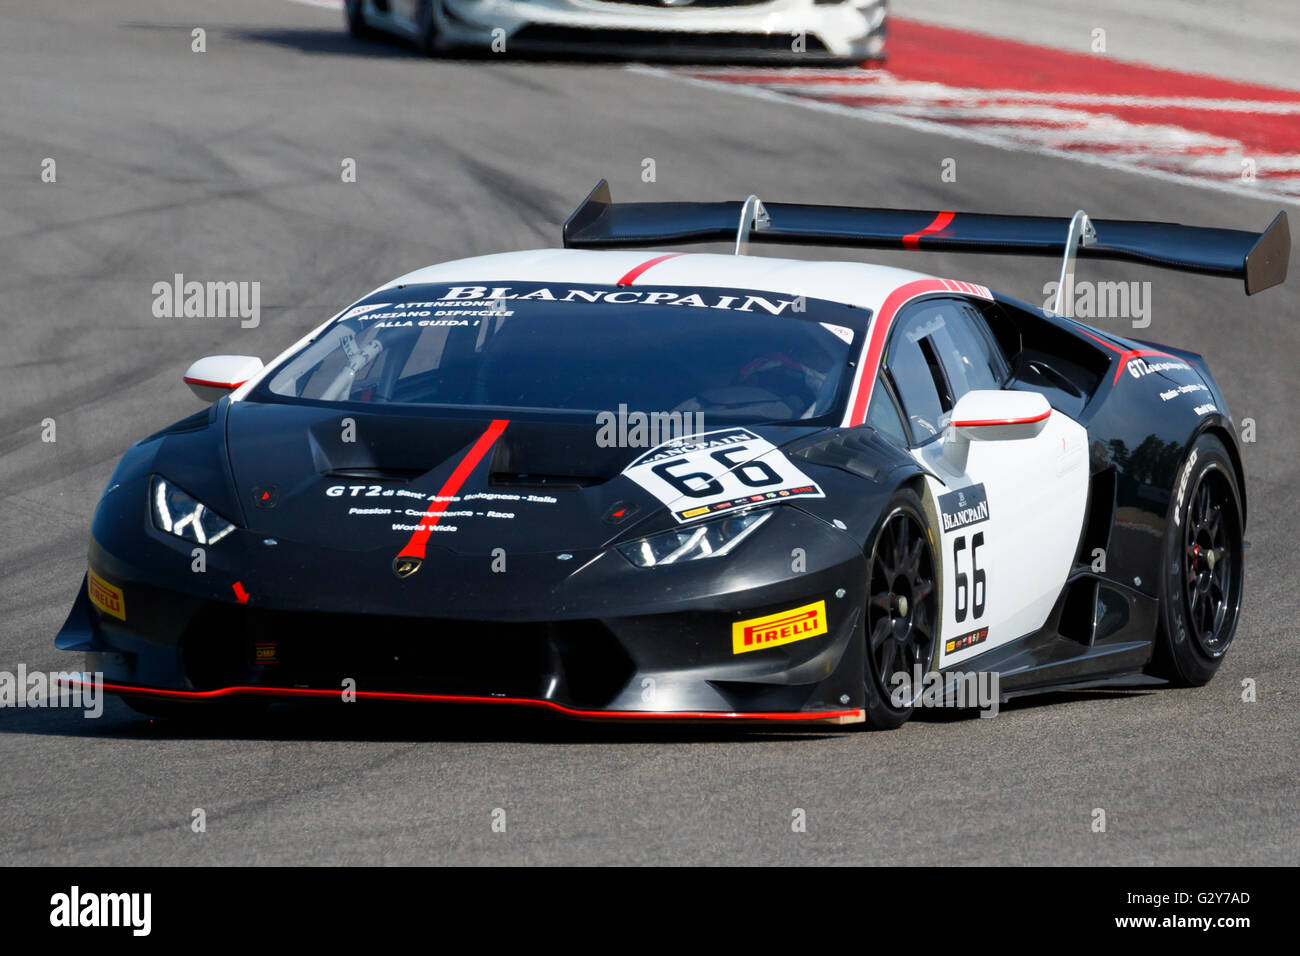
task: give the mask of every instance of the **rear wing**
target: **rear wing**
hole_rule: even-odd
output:
[[[744,202],[613,202],[607,182],[603,179],[563,225],[563,242],[566,247],[589,248],[641,247],[735,239],[737,255],[751,242],[955,252],[1013,254],[1124,260],[1192,273],[1243,279],[1248,296],[1285,281],[1290,249],[1289,223],[1283,210],[1263,232],[1122,220],[1090,220],[1080,212],[1073,218],[1039,217],[761,202],[752,196]]]

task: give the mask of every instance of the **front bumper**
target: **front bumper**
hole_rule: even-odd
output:
[[[256,587],[248,604],[206,593],[188,593],[93,546],[89,573],[122,595],[125,611],[119,617],[96,606],[85,581],[56,645],[86,654],[86,670],[102,675],[108,692],[200,702],[245,695],[343,701],[347,689],[359,700],[526,705],[585,719],[785,720],[860,721],[864,704],[861,609],[865,599],[865,559],[847,536],[802,517],[809,558],[808,570],[791,575],[786,557],[767,556],[731,575],[718,568],[702,569],[690,579],[700,589],[690,598],[672,596],[687,578],[629,567],[620,577],[648,589],[617,606],[595,587],[590,605],[567,603],[562,620],[533,604],[525,613],[449,617],[394,613],[356,613],[345,596],[310,611],[299,601],[276,601],[270,587]],[[770,626],[764,620],[796,613],[809,633],[738,651],[736,641]],[[784,634],[780,620],[765,634]]]
[[[692,56],[752,54],[854,60],[882,57],[887,5],[885,0],[845,0],[820,4],[812,0],[701,0],[665,3],[648,0],[442,0],[438,13],[439,41],[447,45],[489,46],[503,29],[508,49],[599,52],[609,50],[646,56],[685,55]],[[796,50],[795,38],[805,38],[801,48]]]

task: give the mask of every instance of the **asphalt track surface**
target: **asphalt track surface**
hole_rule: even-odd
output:
[[[540,63],[491,58],[428,62],[398,44],[352,42],[332,14],[284,3],[155,0],[41,5],[5,0],[0,5],[0,529],[0,670],[77,668],[79,661],[51,644],[84,574],[89,518],[114,463],[130,442],[199,408],[179,379],[193,357],[226,351],[271,356],[343,304],[407,269],[462,255],[559,244],[559,223],[601,175],[619,198],[764,198],[1061,215],[1085,204],[1093,215],[1263,228],[1279,204],[732,95],[598,63]],[[1145,337],[1207,353],[1235,417],[1256,419],[1258,441],[1245,447],[1250,506],[1247,600],[1235,645],[1215,680],[1203,689],[1056,694],[1010,705],[991,721],[968,714],[925,716],[894,732],[578,725],[530,712],[354,707],[275,711],[250,726],[184,729],[138,717],[115,701],[98,721],[67,710],[0,709],[0,863],[1011,863],[1295,863],[1300,840],[1297,745],[1298,433],[1295,417],[1300,282],[1247,300],[1236,282],[1107,266],[1104,278],[1152,279],[1156,316]],[[261,281],[262,323],[153,318],[151,286],[174,276]],[[1039,298],[1051,261],[897,254],[878,258]],[[958,182],[940,182],[939,161],[959,157]],[[206,26],[208,53],[190,52],[192,27]],[[342,158],[357,159],[358,183],[340,183]],[[57,183],[40,181],[42,158],[57,159]],[[193,809],[207,812],[207,833],[190,831]],[[656,159],[657,182],[640,181],[645,157]],[[55,418],[57,441],[41,442],[41,421]],[[1258,702],[1241,702],[1244,679],[1257,681]],[[1107,811],[1106,833],[1092,832],[1093,808]],[[807,832],[791,832],[794,809],[806,811]],[[491,829],[495,808],[506,810],[506,832]]]

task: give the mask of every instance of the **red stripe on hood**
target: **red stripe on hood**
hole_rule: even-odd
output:
[[[508,425],[508,420],[494,420],[461,460],[438,492],[421,519],[407,544],[396,557],[407,557],[424,558],[428,539],[440,517],[465,481]]]

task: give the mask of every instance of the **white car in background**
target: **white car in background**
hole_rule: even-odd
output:
[[[430,55],[458,46],[549,53],[616,53],[653,58],[720,59],[778,59],[853,62],[883,58],[888,0],[344,0],[349,31],[360,37],[378,31],[409,38]]]

